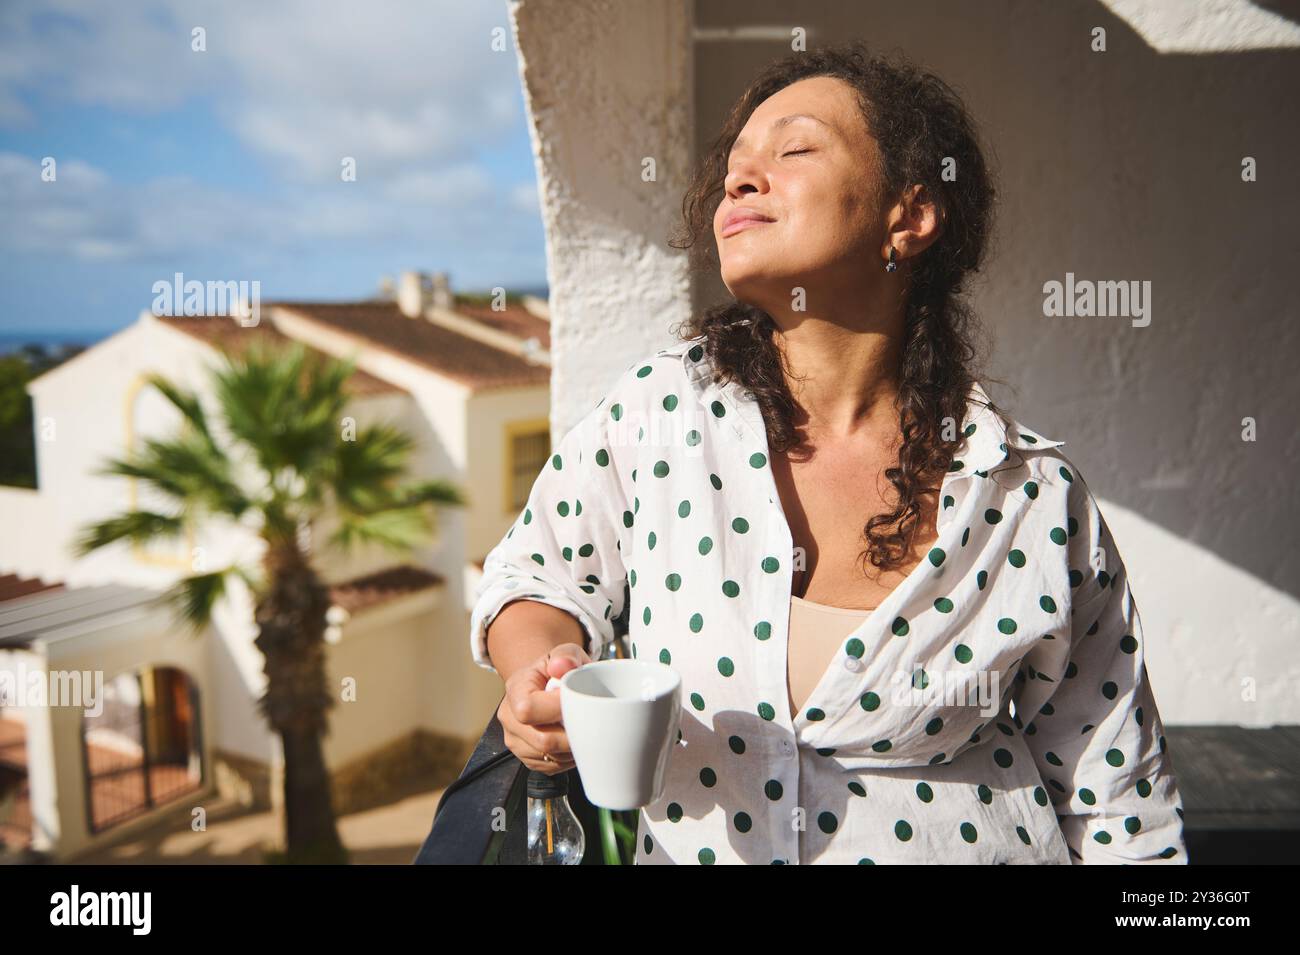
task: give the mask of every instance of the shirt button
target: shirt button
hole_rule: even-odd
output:
[[[791,742],[787,739],[782,739],[781,744],[782,749],[784,753],[789,754],[792,750],[792,746]]]

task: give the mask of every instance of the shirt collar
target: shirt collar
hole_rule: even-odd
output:
[[[963,441],[956,450],[946,481],[977,475],[983,477],[1010,457],[1012,450],[1024,451],[1058,447],[1066,443],[1062,440],[1050,439],[1028,430],[1012,417],[1004,418],[988,407],[989,396],[981,384],[975,381],[969,391],[967,411],[962,428]],[[678,355],[702,402],[721,400],[731,407],[756,440],[765,441],[765,426],[757,404],[736,380],[720,386],[713,381],[701,337],[677,342],[661,351],[661,355]]]

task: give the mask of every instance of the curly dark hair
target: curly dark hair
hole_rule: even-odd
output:
[[[885,571],[907,562],[922,515],[920,499],[939,490],[930,484],[947,471],[963,435],[957,432],[965,418],[977,351],[972,340],[980,326],[963,298],[966,275],[979,270],[990,233],[995,190],[973,123],[957,94],[943,80],[899,55],[872,55],[860,41],[786,56],[765,68],[734,104],[718,137],[699,162],[682,202],[683,223],[668,245],[691,250],[692,269],[717,269],[712,219],[723,197],[729,150],[753,111],[768,97],[796,81],[815,76],[837,77],[851,85],[882,158],[882,187],[889,196],[900,197],[907,188],[921,183],[935,204],[941,227],[940,237],[911,261],[899,390],[901,441],[897,465],[884,471],[899,496],[893,512],[873,515],[863,529],[869,546],[860,557]],[[783,452],[800,447],[803,439],[793,424],[797,405],[787,385],[786,369],[773,337],[778,328],[767,312],[734,299],[703,310],[677,328],[680,338],[702,338],[716,381],[738,380],[760,405],[771,449]],[[945,156],[955,160],[956,178],[943,177]],[[955,423],[951,439],[943,437],[945,418]]]

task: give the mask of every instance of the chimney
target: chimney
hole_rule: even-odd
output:
[[[401,273],[397,293],[397,302],[401,312],[409,318],[421,318],[432,301],[432,283],[428,272],[405,271]]]
[[[432,305],[437,308],[451,310],[454,305],[454,296],[451,289],[448,274],[442,271],[433,273],[432,282]]]

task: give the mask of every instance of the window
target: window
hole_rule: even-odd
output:
[[[531,487],[550,456],[550,438],[549,423],[544,420],[510,425],[507,429],[506,479],[506,511],[512,514],[517,513],[526,505]]]

